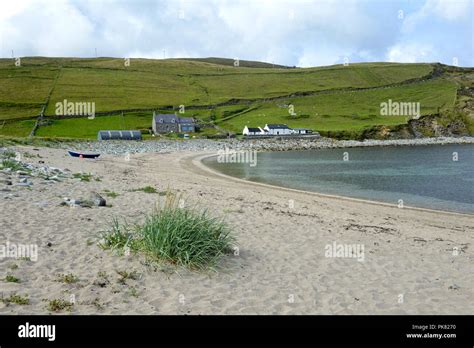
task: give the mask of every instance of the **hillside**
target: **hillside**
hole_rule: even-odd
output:
[[[286,123],[293,127],[307,127],[326,135],[341,137],[359,137],[367,132],[376,137],[381,135],[373,132],[374,128],[400,127],[409,125],[406,116],[380,116],[380,103],[389,100],[407,102],[421,102],[421,115],[429,115],[446,127],[453,123],[457,123],[456,132],[463,134],[469,131],[469,112],[472,118],[474,84],[473,69],[452,68],[436,64],[368,63],[311,68],[282,69],[270,67],[265,63],[236,67],[228,63],[234,61],[219,58],[154,60],[148,59],[131,59],[127,65],[123,59],[111,58],[84,59],[31,57],[21,59],[21,66],[15,66],[13,59],[0,59],[0,135],[17,136],[29,136],[39,115],[44,113],[35,136],[54,137],[95,138],[99,129],[149,129],[153,110],[176,112],[181,104],[185,107],[184,116],[196,117],[204,126],[201,135],[213,135],[224,130],[239,133],[244,126],[262,126],[266,123]],[[86,117],[72,118],[57,117],[55,105],[64,101],[95,103],[96,118],[91,120]],[[287,109],[290,103],[295,108],[292,116]],[[432,130],[428,129],[421,134],[430,135]]]
[[[224,58],[214,57],[210,57],[206,58],[179,58],[179,60],[195,61],[227,66],[234,66],[237,64],[241,67],[254,68],[273,68],[288,69],[293,67],[263,62],[255,61],[242,60],[238,59],[238,64],[235,59]]]

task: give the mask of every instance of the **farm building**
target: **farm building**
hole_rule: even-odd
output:
[[[142,139],[141,132],[138,130],[102,130],[98,132],[98,140],[140,140]]]
[[[312,132],[312,130],[304,128],[293,128],[293,133],[296,134],[301,134],[299,135],[307,134],[311,134]]]
[[[268,132],[268,135],[289,135],[293,133],[293,130],[290,128],[285,124],[266,124],[264,128],[264,130]]]
[[[254,128],[245,126],[242,133],[244,135],[248,135],[246,136],[253,135],[265,135],[265,131],[261,128],[260,127]]]
[[[153,115],[152,126],[153,132],[156,134],[160,133],[179,132],[195,132],[196,125],[193,118],[181,118],[173,114],[156,114],[155,111]]]

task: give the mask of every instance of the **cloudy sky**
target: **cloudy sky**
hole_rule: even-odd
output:
[[[451,65],[474,66],[474,0],[229,0],[0,0],[0,57],[20,56],[61,56],[94,57],[96,48],[99,56],[160,58],[181,57],[207,57],[211,56],[257,60],[304,67],[363,61],[440,62]]]

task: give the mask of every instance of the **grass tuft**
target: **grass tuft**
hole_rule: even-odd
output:
[[[23,168],[23,167],[22,163],[15,160],[8,159],[4,159],[1,163],[1,168],[4,169],[9,168],[13,171],[22,170]]]
[[[60,299],[56,299],[48,301],[47,309],[50,311],[55,312],[59,312],[64,310],[69,311],[71,311],[74,305],[74,303]]]
[[[20,305],[27,305],[29,304],[29,300],[28,296],[24,296],[18,295],[14,293],[9,296],[10,297],[4,298],[3,295],[1,299],[0,297],[0,301],[7,305],[11,304],[12,303]]]
[[[145,187],[132,190],[133,191],[135,192],[140,191],[147,193],[158,193],[158,192],[154,187],[150,186],[145,186]]]
[[[112,228],[102,236],[103,240],[101,244],[103,248],[123,251],[127,249],[137,252],[142,252],[155,259],[166,261],[193,269],[200,269],[213,268],[221,256],[231,251],[231,246],[235,239],[230,234],[230,228],[220,219],[210,216],[206,210],[199,210],[191,208],[182,208],[178,207],[179,198],[169,193],[163,207],[155,209],[151,214],[146,217],[143,224],[132,227],[128,225],[121,225],[117,220],[113,221]]]
[[[127,279],[136,280],[137,280],[140,278],[140,274],[138,272],[134,271],[129,272],[125,270],[116,270],[117,274],[121,277],[118,281],[119,283],[124,284],[125,284]]]
[[[9,275],[6,276],[4,280],[7,282],[18,283],[20,282],[20,279],[14,276],[9,274]]]
[[[79,278],[73,274],[71,273],[67,273],[69,274],[58,274],[57,276],[57,280],[55,281],[62,282],[68,284],[70,284],[75,283],[79,281]]]
[[[2,158],[9,159],[16,158],[17,155],[15,151],[8,149],[4,151],[0,154],[0,155]]]
[[[92,178],[92,174],[88,173],[74,173],[73,176],[73,178],[80,179],[80,181],[90,182],[91,178]]]
[[[108,197],[113,198],[115,198],[119,196],[119,194],[113,191],[107,190],[108,189],[104,190],[104,194]]]

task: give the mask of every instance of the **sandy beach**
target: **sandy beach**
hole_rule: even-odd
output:
[[[0,243],[38,244],[38,261],[0,257],[0,292],[5,298],[14,293],[29,297],[29,305],[0,303],[0,314],[47,314],[47,301],[55,299],[75,300],[72,310],[59,313],[86,314],[472,314],[474,310],[473,274],[474,250],[474,216],[406,208],[328,196],[250,183],[213,173],[200,164],[200,159],[209,153],[187,151],[122,155],[104,155],[96,160],[72,158],[63,149],[16,147],[28,162],[45,164],[75,173],[93,173],[90,181],[68,178],[53,183],[34,177],[29,187],[0,184]],[[223,217],[232,228],[238,245],[235,253],[223,258],[216,272],[197,272],[164,264],[149,264],[141,254],[118,255],[97,246],[101,231],[107,230],[114,217],[132,223],[140,222],[165,197],[161,194],[133,190],[152,185],[158,192],[171,191],[181,194],[185,205],[209,209],[212,215]],[[364,260],[353,257],[327,257],[326,246],[340,244],[363,245]],[[106,197],[108,207],[85,207],[61,205],[65,198],[76,199],[88,195],[92,190]],[[73,274],[79,281],[70,284],[58,280],[61,274]],[[21,282],[7,282],[3,280],[9,273]],[[126,279],[118,274],[124,271],[135,275]],[[118,193],[116,197],[105,196],[106,191]]]

